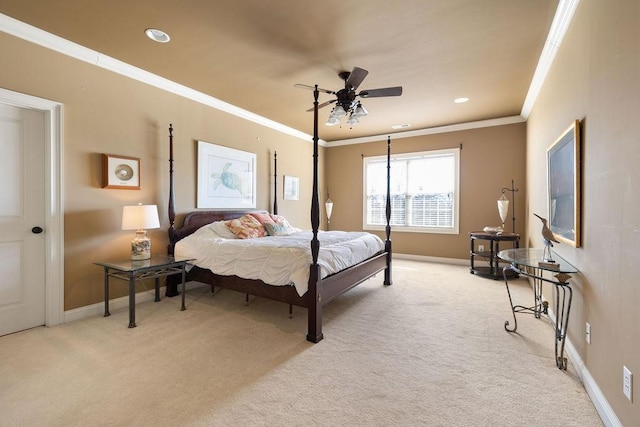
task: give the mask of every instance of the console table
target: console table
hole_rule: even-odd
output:
[[[568,281],[578,270],[554,252],[554,263],[544,262],[543,249],[534,249],[520,248],[500,251],[496,256],[511,264],[503,268],[503,276],[508,294],[514,321],[513,329],[509,325],[509,320],[505,321],[505,330],[509,332],[516,332],[517,328],[516,313],[523,313],[533,314],[536,318],[540,318],[542,314],[548,315],[548,302],[542,300],[542,282],[554,284],[555,294],[555,352],[556,366],[563,370],[567,370],[567,358],[563,357],[572,299],[572,290]],[[519,305],[514,305],[509,288],[508,277],[508,272],[514,272],[520,275],[533,278],[534,306],[526,307]],[[545,271],[551,273],[552,278],[543,277]]]
[[[499,266],[500,260],[496,257],[500,249],[500,242],[512,242],[512,247],[518,248],[520,235],[512,233],[492,233],[481,231],[469,232],[470,242],[470,273],[485,277],[488,277],[496,280],[502,278],[502,272]],[[480,260],[488,262],[488,266],[478,266],[476,262]],[[487,248],[480,251],[479,242],[486,242]]]
[[[145,260],[134,260],[128,259],[124,260],[93,263],[104,268],[104,274],[105,310],[104,317],[109,316],[109,279],[112,277],[123,280],[128,281],[129,285],[129,328],[136,328],[135,313],[135,284],[136,280],[149,279],[155,279],[155,302],[160,301],[159,290],[159,278],[181,273],[182,293],[182,303],[181,310],[185,310],[185,286],[186,268],[187,262],[192,260],[184,260],[176,261],[173,257],[163,256],[153,256],[149,259]]]

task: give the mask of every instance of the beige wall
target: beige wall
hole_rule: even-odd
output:
[[[640,149],[637,138],[640,133],[640,30],[637,23],[640,16],[640,3],[636,0],[601,1],[597,0],[582,0],[578,8],[528,122],[527,176],[528,212],[546,212],[545,154],[548,147],[574,119],[581,120],[583,159],[582,248],[572,248],[565,245],[556,245],[557,252],[578,267],[581,273],[573,280],[575,294],[569,329],[569,338],[623,425],[637,425],[640,415],[639,383],[640,367],[640,291],[637,270],[640,263]],[[635,374],[635,395],[633,404],[622,394],[622,372],[624,364]],[[540,223],[529,214],[528,232],[533,246],[541,247]],[[585,341],[585,321],[591,324],[592,342],[588,346]]]
[[[268,209],[272,206],[273,182],[272,158],[273,150],[278,152],[279,196],[278,201],[279,213],[288,217],[294,225],[310,229],[309,209],[312,180],[312,144],[180,97],[99,68],[0,33],[0,55],[6,65],[0,74],[0,87],[64,103],[64,238],[65,254],[64,306],[67,310],[103,301],[102,270],[92,262],[128,257],[132,232],[120,230],[122,206],[139,203],[158,205],[162,228],[149,231],[153,253],[166,254],[168,182],[168,123],[174,126],[176,202],[178,215],[195,208],[196,141],[200,140],[257,153],[257,209]],[[102,189],[102,152],[141,158],[141,190]],[[286,174],[300,177],[301,196],[299,201],[282,200],[282,176]],[[114,297],[126,294],[126,287],[123,281],[122,286],[112,285]]]
[[[408,138],[392,138],[392,154],[462,147],[460,161],[460,227],[458,235],[397,232],[392,230],[393,252],[398,253],[424,256],[465,259],[469,258],[469,232],[481,230],[486,226],[500,226],[500,221],[497,208],[497,200],[501,195],[501,188],[510,187],[512,178],[519,191],[515,193],[516,219],[516,232],[524,233],[523,218],[526,198],[525,185],[525,147],[526,125],[521,123]],[[386,139],[380,142],[332,147],[327,149],[326,177],[334,207],[330,228],[349,230],[361,230],[363,213],[363,156],[385,155],[387,151]],[[511,220],[504,227],[511,232]]]
[[[622,365],[640,376],[640,290],[635,267],[640,264],[640,199],[638,195],[640,149],[638,145],[640,106],[639,3],[635,0],[600,1],[582,0],[526,126],[521,124],[393,140],[393,153],[463,146],[461,157],[461,227],[459,236],[393,233],[395,253],[466,259],[468,255],[468,232],[499,223],[495,201],[513,178],[520,192],[516,193],[516,232],[530,236],[522,243],[541,248],[538,220],[532,219],[531,212],[546,212],[545,149],[574,119],[581,119],[583,130],[583,167],[582,248],[556,246],[557,252],[582,270],[574,281],[575,296],[568,336],[623,425],[633,425],[640,417],[637,379],[635,404],[622,396]],[[301,177],[301,201],[278,200],[280,211],[300,227],[309,227],[309,204],[311,144],[164,92],[0,33],[0,51],[4,66],[0,75],[0,87],[64,103],[65,310],[102,301],[102,273],[93,261],[128,256],[129,232],[120,231],[121,206],[138,202],[158,204],[163,228],[151,232],[154,253],[164,253],[167,227],[168,123],[175,126],[177,206],[179,214],[195,208],[195,141],[199,139],[257,153],[258,163],[258,208],[267,209],[271,203],[271,151],[278,150],[279,176],[289,174]],[[322,199],[327,186],[335,203],[332,228],[361,230],[362,206],[362,155],[385,154],[386,141],[329,148],[320,152],[327,157],[327,182],[321,182]],[[142,190],[136,191],[101,189],[101,153],[112,153],[142,158]],[[592,345],[584,344],[584,326],[587,321],[592,325]],[[125,295],[124,285],[115,295]]]

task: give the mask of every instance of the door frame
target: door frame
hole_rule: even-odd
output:
[[[0,88],[0,103],[22,108],[45,112],[45,227],[45,326],[53,326],[64,323],[64,219],[62,172],[63,168],[63,158],[62,154],[63,140],[63,104],[56,102]]]

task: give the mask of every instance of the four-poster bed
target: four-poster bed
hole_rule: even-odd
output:
[[[387,197],[386,212],[386,239],[382,245],[383,249],[361,261],[342,270],[323,277],[321,266],[318,261],[321,248],[318,237],[320,214],[319,208],[318,173],[318,91],[316,86],[314,93],[313,182],[311,213],[312,237],[310,242],[311,260],[308,273],[308,287],[301,296],[294,286],[272,286],[259,279],[248,279],[233,275],[217,274],[206,268],[194,266],[188,272],[187,279],[225,288],[306,308],[308,312],[308,327],[307,340],[316,343],[323,339],[322,324],[322,307],[338,296],[378,273],[384,271],[384,285],[391,285],[391,260],[390,219],[391,211],[390,198]],[[170,147],[170,181],[168,214],[170,223],[169,232],[169,254],[173,255],[177,243],[193,234],[201,228],[217,221],[226,221],[238,218],[248,213],[248,211],[196,211],[186,214],[182,227],[175,229],[175,205],[173,175],[173,142],[172,125],[169,129]],[[387,143],[387,196],[390,192],[390,137]],[[176,285],[167,283],[167,296],[177,295]],[[276,156],[274,156],[274,182],[277,178]],[[274,183],[274,198],[277,200],[277,187]],[[274,200],[274,214],[277,214],[277,204]],[[266,211],[253,211],[265,215]]]

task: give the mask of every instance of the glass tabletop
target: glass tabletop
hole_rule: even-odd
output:
[[[173,257],[167,256],[153,256],[149,259],[143,260],[135,260],[127,259],[103,262],[95,262],[94,264],[110,268],[124,272],[134,272],[148,268],[169,267],[173,265],[179,265],[191,260],[180,260],[176,261]]]
[[[497,255],[500,259],[514,264],[547,270],[555,272],[566,273],[577,273],[578,271],[575,267],[558,255],[552,252],[552,255],[555,262],[550,265],[544,261],[543,253],[544,249],[521,248],[516,249],[509,249],[500,251]]]

